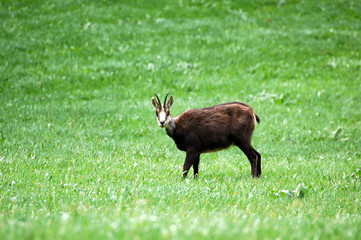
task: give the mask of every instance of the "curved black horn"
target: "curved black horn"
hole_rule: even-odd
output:
[[[154,93],[157,98],[159,105],[161,105],[160,99],[159,98],[157,94],[155,93]]]
[[[169,91],[166,95],[164,102],[163,106],[164,105],[165,106],[166,105],[166,101],[169,94]]]

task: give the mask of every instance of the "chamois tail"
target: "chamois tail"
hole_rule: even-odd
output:
[[[257,122],[258,122],[259,125],[260,122],[260,117],[259,119],[258,115],[254,114]]]

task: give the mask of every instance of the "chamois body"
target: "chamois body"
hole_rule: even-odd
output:
[[[210,152],[221,150],[227,148],[233,144],[239,147],[245,153],[251,164],[252,177],[259,177],[261,174],[261,155],[252,147],[251,142],[252,134],[255,128],[256,120],[259,124],[259,118],[255,113],[251,107],[246,104],[238,102],[234,102],[226,103],[210,107],[199,109],[191,109],[186,111],[174,119],[170,114],[170,109],[173,103],[173,96],[166,105],[164,100],[164,105],[160,104],[158,96],[159,105],[152,103],[155,106],[159,125],[165,128],[166,132],[174,141],[178,149],[186,152],[186,159],[183,168],[183,177],[186,177],[191,166],[193,165],[195,178],[198,176],[198,169],[200,154]],[[164,122],[159,116],[163,111],[166,118]]]

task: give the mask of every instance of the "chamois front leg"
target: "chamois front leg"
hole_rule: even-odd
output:
[[[199,158],[200,154],[193,150],[187,150],[186,155],[186,157],[183,168],[183,178],[186,178],[190,168],[193,165],[195,173],[196,174],[198,175],[198,170]]]

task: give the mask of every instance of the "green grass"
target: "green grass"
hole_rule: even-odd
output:
[[[361,239],[361,179],[361,3],[357,1],[201,1],[5,1],[0,4],[0,239],[210,239]],[[237,148],[201,156],[199,180],[180,180],[185,156],[157,124],[151,101],[154,91],[164,96],[168,90],[174,97],[173,116],[189,108],[205,107],[228,101],[241,101],[250,104],[262,119],[253,136],[253,145],[263,156],[263,176],[258,180],[252,180],[249,161]]]

